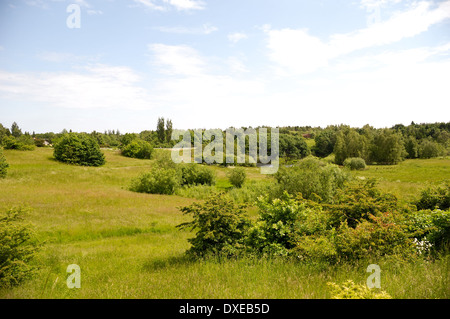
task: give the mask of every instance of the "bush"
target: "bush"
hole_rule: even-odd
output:
[[[279,198],[270,200],[268,196],[258,198],[257,205],[259,209],[259,217],[256,224],[249,230],[248,246],[255,252],[272,255],[286,255],[290,254],[292,248],[296,247],[300,239],[313,234],[322,234],[326,230],[327,224],[327,217],[319,207],[310,207],[304,202],[299,202],[286,192]]]
[[[218,196],[212,196],[203,203],[195,203],[191,205],[180,208],[181,212],[186,215],[192,215],[193,221],[181,224],[176,227],[183,229],[188,228],[196,231],[196,237],[188,239],[192,246],[187,253],[198,257],[210,254],[225,256],[232,256],[237,254],[244,249],[244,242],[250,223],[245,213],[245,206],[241,205],[237,206],[222,194]]]
[[[0,178],[2,178],[6,177],[7,173],[7,168],[8,170],[9,165],[6,161],[6,159],[3,153],[3,150],[0,146]]]
[[[153,152],[153,148],[151,144],[143,140],[138,139],[134,139],[136,140],[133,140],[128,144],[123,147],[121,151],[122,155],[133,158],[144,159],[151,159],[152,157]]]
[[[215,185],[215,176],[214,171],[209,168],[208,167],[193,163],[189,164],[185,164],[181,166],[182,182],[183,185]]]
[[[11,135],[12,136],[5,136],[3,140],[3,144],[5,149],[18,150],[28,151],[29,150],[34,150],[34,141],[31,137],[24,135],[20,136],[19,138],[15,138],[15,137]]]
[[[373,289],[369,289],[366,285],[356,284],[351,280],[349,280],[339,285],[339,284],[331,282],[326,283],[330,288],[332,296],[331,299],[393,299],[390,295],[384,291],[378,291]]]
[[[433,252],[448,251],[450,243],[450,210],[445,211],[437,209],[438,210],[420,210],[409,215],[406,223],[409,233],[414,237],[417,250],[421,254],[433,251]]]
[[[425,158],[423,159],[437,157],[441,155],[442,151],[439,144],[431,140],[425,139],[424,139],[420,142],[419,146],[418,151],[419,158]]]
[[[133,180],[131,184],[130,190],[142,193],[159,194],[172,195],[175,191],[181,184],[181,178],[180,174],[177,170],[169,168],[153,168],[149,173],[145,173]]]
[[[244,183],[246,178],[246,174],[245,169],[238,167],[231,169],[227,174],[229,182],[235,187],[240,188],[242,187]]]
[[[379,216],[369,215],[369,220],[363,220],[354,228],[349,227],[344,221],[340,226],[335,239],[336,249],[340,257],[349,260],[354,260],[377,256],[395,255],[407,259],[416,256],[416,250],[412,239],[406,231],[403,225],[396,223],[395,219],[392,213],[386,213]]]
[[[431,186],[423,190],[419,199],[414,203],[417,207],[418,210],[422,210],[429,209],[431,210],[436,209],[440,209],[445,210],[450,208],[450,182],[446,182],[448,183],[438,186]]]
[[[295,195],[299,193],[306,199],[313,199],[320,202],[331,202],[335,196],[338,189],[343,188],[345,183],[350,178],[349,174],[340,169],[335,165],[326,163],[314,158],[307,158],[302,160],[296,165],[292,167],[281,167],[275,175],[277,181],[281,192],[286,191],[290,194]]]
[[[375,180],[371,179],[363,182],[359,181],[347,184],[346,187],[338,190],[332,204],[322,204],[323,208],[329,212],[330,221],[331,227],[338,227],[342,222],[346,222],[349,226],[354,228],[360,222],[364,220],[369,220],[370,215],[378,216],[380,214],[389,211],[394,211],[399,209],[398,200],[394,195],[383,193],[377,189]]]
[[[343,162],[343,166],[351,170],[363,170],[366,168],[366,164],[363,158],[348,158]]]
[[[18,285],[24,280],[31,277],[35,269],[30,263],[35,256],[39,245],[34,238],[34,234],[30,226],[23,223],[25,211],[21,209],[11,209],[0,217],[0,287]]]
[[[59,161],[66,163],[85,166],[102,166],[105,162],[104,154],[100,150],[100,148],[96,140],[87,134],[79,133],[66,133],[56,144],[54,147],[54,157]]]

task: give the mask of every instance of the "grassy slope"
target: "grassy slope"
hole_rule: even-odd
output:
[[[4,151],[10,166],[8,177],[0,182],[0,212],[17,205],[31,207],[29,219],[35,226],[40,239],[48,242],[36,261],[41,267],[35,279],[13,289],[0,289],[0,298],[328,298],[329,294],[326,285],[327,281],[339,282],[350,279],[363,284],[368,276],[365,270],[370,261],[353,267],[346,265],[334,268],[315,268],[311,266],[277,260],[206,261],[190,263],[182,258],[183,253],[189,246],[187,239],[193,234],[178,231],[174,226],[187,219],[178,211],[177,207],[190,204],[193,200],[176,196],[138,194],[125,190],[132,177],[152,167],[152,161],[131,159],[120,156],[117,152],[105,150],[107,164],[100,168],[86,168],[62,164],[52,160],[52,149],[37,149],[31,152]],[[382,287],[396,298],[448,298],[448,261],[434,264],[422,262],[412,265],[400,265],[394,262],[381,265],[383,272]],[[395,168],[371,167],[358,175],[384,177],[386,186],[393,182],[407,186],[398,188],[404,196],[411,187],[416,187],[427,181],[436,181],[449,176],[449,160],[408,161]],[[82,289],[68,289],[66,285],[66,267],[72,263],[79,264],[82,272]],[[219,185],[226,186],[225,169],[217,168]],[[256,169],[248,169],[248,176],[253,179],[261,179]]]

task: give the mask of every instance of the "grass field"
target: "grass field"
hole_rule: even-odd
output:
[[[6,150],[4,153],[10,165],[7,178],[0,181],[0,212],[18,206],[30,208],[28,219],[35,227],[39,239],[46,243],[35,262],[40,268],[35,278],[13,289],[0,289],[0,298],[330,298],[327,282],[341,282],[350,279],[358,283],[365,283],[367,277],[366,268],[370,263],[380,264],[382,271],[382,288],[395,298],[449,298],[449,258],[434,262],[422,261],[412,264],[383,260],[370,260],[351,265],[345,264],[334,267],[317,266],[276,259],[205,260],[193,262],[183,258],[183,254],[189,247],[187,240],[193,233],[178,230],[175,226],[187,220],[177,208],[192,203],[194,199],[184,197],[133,193],[127,189],[131,179],[152,166],[153,161],[132,159],[120,156],[116,150],[104,150],[108,164],[99,168],[66,165],[52,160],[52,148],[38,148],[28,152]],[[437,183],[450,178],[450,158],[425,160],[408,160],[396,166],[371,166],[366,170],[354,174],[367,178],[374,177],[380,179],[380,187],[393,192],[403,199],[413,198],[428,183]],[[81,266],[81,289],[68,289],[66,268],[70,263]],[[257,168],[247,168],[247,174],[250,180],[263,183],[267,181]],[[217,173],[219,188],[226,189],[229,185],[226,179],[226,168],[214,168]]]

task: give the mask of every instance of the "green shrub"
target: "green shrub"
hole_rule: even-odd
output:
[[[393,299],[390,295],[384,291],[379,291],[374,289],[370,289],[365,285],[359,284],[355,284],[351,279],[341,284],[337,284],[332,282],[328,282],[327,284],[330,288],[332,294],[331,299]]]
[[[6,177],[7,173],[7,170],[9,166],[3,153],[3,150],[0,146],[0,178],[2,178]]]
[[[318,262],[335,263],[338,258],[338,253],[334,242],[332,237],[328,236],[318,235],[314,235],[310,236],[303,236],[298,239],[295,247],[293,250],[293,254],[301,261],[309,261]]]
[[[418,210],[422,210],[429,209],[431,210],[436,209],[440,209],[445,210],[450,208],[450,182],[446,182],[448,183],[436,186],[431,186],[427,188],[422,191],[419,199],[414,203],[417,207]]]
[[[209,254],[227,256],[232,256],[237,254],[243,250],[247,231],[250,224],[245,212],[245,206],[235,204],[222,194],[218,196],[212,196],[203,203],[195,203],[191,205],[180,208],[181,212],[186,215],[192,215],[193,220],[176,226],[182,229],[188,228],[196,231],[195,237],[188,239],[192,246],[187,253],[193,256],[204,256]]]
[[[366,164],[363,158],[348,158],[343,162],[343,166],[351,170],[363,170],[366,168]]]
[[[280,192],[286,191],[290,194],[295,195],[299,193],[306,199],[313,199],[320,202],[332,202],[338,190],[344,187],[346,181],[350,180],[350,175],[342,170],[337,166],[333,164],[328,164],[312,157],[301,160],[298,164],[291,167],[281,167],[275,175],[279,188]]]
[[[412,237],[414,237],[417,250],[422,254],[424,253],[446,251],[450,250],[450,210],[445,211],[437,209],[438,210],[422,210],[409,214],[406,222],[407,228]]]
[[[215,185],[215,175],[213,170],[205,166],[193,163],[181,165],[182,183],[184,185]]]
[[[229,182],[235,187],[240,188],[242,187],[244,183],[246,178],[246,174],[245,169],[238,167],[231,169],[227,174]]]
[[[133,140],[128,144],[123,147],[121,151],[122,155],[133,158],[144,159],[151,159],[152,157],[153,152],[153,148],[151,144],[143,140],[138,139],[134,139],[136,140]]]
[[[419,143],[418,152],[419,158],[431,158],[440,156],[443,152],[439,144],[431,140],[425,139],[424,139]]]
[[[319,207],[310,207],[307,203],[298,201],[285,191],[281,197],[272,200],[267,196],[262,196],[258,198],[257,202],[259,217],[255,225],[251,228],[247,242],[249,247],[255,252],[271,255],[287,255],[291,253],[291,249],[297,246],[299,240],[305,236],[324,233],[327,227],[327,217]]]
[[[394,195],[381,192],[376,186],[376,180],[370,179],[366,181],[359,181],[348,183],[346,187],[342,188],[337,191],[332,204],[325,203],[322,205],[324,209],[328,211],[330,216],[330,222],[332,227],[338,227],[342,222],[346,222],[349,226],[354,228],[360,222],[364,220],[369,220],[369,216],[372,215],[376,216],[383,212],[399,210],[398,200]]]
[[[404,226],[396,222],[395,218],[392,213],[385,213],[379,216],[369,215],[369,220],[364,220],[358,223],[355,228],[349,227],[347,223],[343,222],[339,228],[336,235],[335,240],[336,249],[339,257],[348,260],[354,260],[371,257],[378,256],[395,255],[401,258],[407,259],[416,256],[416,249],[412,239],[406,231]]]
[[[23,223],[25,211],[21,209],[11,209],[4,214],[0,215],[0,287],[7,286],[12,286],[20,284],[24,280],[30,278],[36,268],[30,264],[36,254],[37,250],[40,246],[34,238],[34,233],[31,227]]]
[[[34,145],[34,141],[31,137],[27,135],[23,135],[17,138],[13,137],[15,136],[9,135],[11,136],[5,136],[3,140],[3,144],[5,149],[17,150],[21,150],[25,151],[34,150],[35,146]]]
[[[138,177],[133,180],[131,184],[130,190],[141,193],[160,194],[172,195],[175,191],[181,184],[181,176],[179,172],[175,169],[167,168],[153,168],[149,173],[145,173]]]
[[[85,166],[102,166],[105,162],[105,158],[96,140],[87,134],[81,133],[67,133],[54,145],[54,157],[59,161],[66,163]]]

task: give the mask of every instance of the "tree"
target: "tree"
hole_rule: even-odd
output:
[[[369,157],[371,162],[375,162],[379,164],[385,164],[389,165],[396,164],[403,160],[406,154],[403,143],[401,135],[392,130],[388,129],[383,129],[376,133],[370,146],[370,153]]]
[[[172,120],[168,119],[166,122],[166,129],[165,133],[166,137],[166,142],[169,143],[170,143],[172,137],[172,133],[173,129]]]
[[[345,127],[344,129],[340,130],[337,134],[336,138],[336,142],[334,150],[335,156],[335,164],[342,165],[346,158],[353,157],[359,157],[367,160],[367,141],[365,137],[360,135],[353,129],[349,127]]]
[[[164,143],[165,139],[165,133],[164,122],[164,118],[162,117],[160,118],[158,118],[157,127],[157,132],[158,138],[161,143]]]
[[[306,143],[303,137],[299,136],[295,136],[284,134],[280,134],[280,140],[279,138],[280,146],[280,153],[285,156],[291,159],[300,159],[306,157],[308,154],[308,148]]]
[[[11,134],[15,137],[17,138],[21,136],[22,135],[22,131],[21,130],[16,122],[14,122],[11,127]]]
[[[336,132],[333,130],[325,130],[320,133],[316,135],[314,139],[315,141],[315,145],[312,150],[315,155],[319,157],[326,157],[332,153],[336,142]]]
[[[441,151],[439,147],[439,144],[431,140],[427,139],[424,139],[420,142],[419,147],[419,157],[422,158],[431,158],[436,157],[440,155]]]
[[[66,133],[54,147],[54,157],[59,161],[72,164],[86,166],[102,166],[105,162],[104,154],[101,151],[97,141],[89,135],[82,133]]]
[[[411,136],[408,136],[406,139],[404,144],[407,155],[405,156],[409,159],[413,159],[418,157],[418,143],[415,137]]]
[[[3,152],[3,150],[0,146],[0,178],[2,178],[6,177],[7,173],[7,168],[8,170],[9,165],[6,161],[6,157],[5,159]]]
[[[8,136],[10,135],[10,130],[2,125],[1,123],[0,125],[0,145],[4,144],[3,143],[3,139]]]
[[[143,140],[139,139],[133,139],[129,144],[122,148],[122,152],[121,150],[122,155],[133,158],[146,159],[151,159],[153,152],[153,148],[151,144]]]

